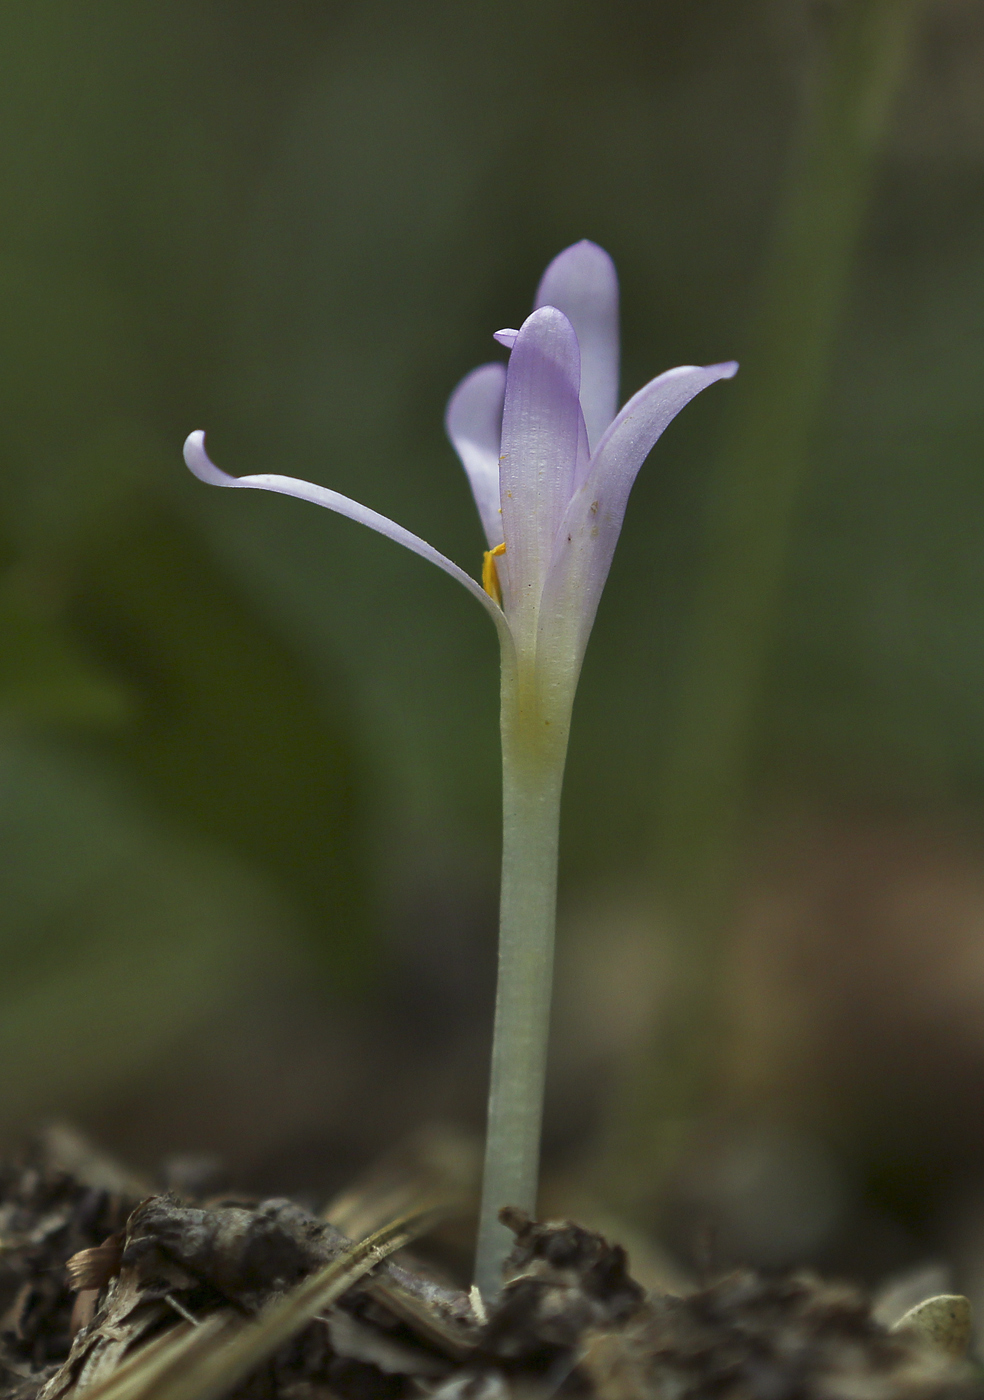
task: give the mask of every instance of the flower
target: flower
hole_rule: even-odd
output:
[[[371,527],[441,567],[470,590],[491,613],[507,655],[543,689],[571,698],[621,528],[628,496],[640,467],[664,428],[702,388],[736,373],[736,363],[670,369],[644,386],[617,412],[619,344],[617,278],[612,260],[599,246],[585,239],[560,253],[549,265],[538,288],[534,310],[519,329],[499,331],[495,338],[510,350],[509,364],[485,364],[468,375],[453,392],[446,413],[446,429],[468,476],[488,543],[482,585],[428,543],[382,515],[330,489],[288,477],[263,474],[235,478],[216,468],[205,453],[204,432],[192,432],[183,447],[187,465],[196,476],[210,484],[271,490],[319,504]]]
[[[535,1212],[552,972],[561,792],[572,703],[584,651],[620,532],[629,493],[643,461],[668,423],[701,389],[736,372],[735,363],[672,369],[647,384],[618,412],[618,285],[613,263],[601,247],[583,240],[555,257],[540,282],[534,311],[518,330],[499,331],[495,337],[510,350],[509,364],[484,364],[460,382],[447,405],[446,429],[468,475],[488,543],[480,583],[422,539],[367,507],[324,487],[278,475],[229,476],[210,463],[201,431],[190,434],[183,449],[188,467],[202,480],[217,485],[271,490],[309,500],[367,525],[443,568],[481,600],[497,625],[502,651],[501,721],[503,794],[503,829],[499,961],[487,1139],[476,1269],[477,1285],[489,1300],[499,1292],[503,1262],[513,1244],[498,1215],[504,1204]]]

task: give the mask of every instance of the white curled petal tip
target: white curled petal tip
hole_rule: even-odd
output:
[[[511,351],[514,346],[519,333],[517,329],[512,329],[506,328],[493,333],[493,339]]]
[[[189,434],[184,444],[183,454],[186,465],[197,478],[208,484],[223,486],[236,485],[238,480],[216,467],[209,458],[205,449],[205,431],[195,430]]]
[[[262,474],[234,477],[217,468],[208,457],[204,445],[205,433],[196,429],[185,441],[183,453],[186,464],[193,474],[205,483],[219,486],[266,490],[316,504],[370,528],[436,565],[467,588],[492,617],[504,646],[512,646],[507,622],[499,605],[474,578],[424,540],[375,511],[328,488],[293,478],[272,474]]]

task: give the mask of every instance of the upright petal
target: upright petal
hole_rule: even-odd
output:
[[[707,367],[682,367],[670,370],[649,383],[628,402],[600,441],[584,483],[572,498],[561,524],[540,610],[538,655],[547,665],[564,666],[568,656],[576,677],[621,529],[629,493],[643,461],[667,425],[692,398],[711,383],[734,376],[738,364],[731,362]]]
[[[583,420],[579,402],[579,359],[577,339],[570,323],[560,311],[547,306],[535,312],[523,323],[512,351],[507,372],[500,463],[500,496],[506,553],[499,562],[506,610],[522,630],[533,626],[558,527],[572,494]]]
[[[190,433],[184,445],[184,459],[191,472],[201,480],[213,485],[259,489],[287,495],[322,506],[370,528],[396,542],[436,565],[466,587],[482,604],[491,615],[501,635],[509,633],[501,610],[476,581],[456,564],[413,533],[378,513],[332,490],[294,478],[271,474],[259,474],[237,478],[227,474],[212,463],[205,450],[205,434],[201,430]]]
[[[535,307],[550,305],[562,311],[573,325],[580,346],[581,366],[580,397],[592,453],[605,430],[614,418],[618,407],[619,361],[619,298],[617,274],[610,256],[594,242],[583,240],[557,255],[545,271],[536,295]]]
[[[446,431],[467,473],[490,550],[501,544],[503,536],[499,494],[499,458],[506,376],[506,366],[500,363],[491,363],[473,370],[455,389],[448,403],[445,418]]]

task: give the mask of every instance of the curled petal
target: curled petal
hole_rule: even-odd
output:
[[[506,369],[502,363],[491,363],[474,370],[455,389],[448,403],[445,418],[446,431],[467,473],[490,550],[495,549],[503,539],[499,494],[499,461]]]
[[[217,468],[206,455],[204,431],[195,431],[189,435],[184,445],[184,460],[193,474],[208,484],[266,490],[291,496],[319,505],[365,525],[433,563],[458,581],[476,596],[492,617],[502,637],[509,634],[501,609],[485,592],[476,580],[421,538],[380,514],[332,490],[294,478],[271,474],[260,474],[236,478]]]
[[[622,526],[628,497],[641,465],[663,430],[682,408],[705,387],[718,380],[730,378],[738,371],[736,362],[705,367],[683,367],[670,370],[647,384],[628,402],[600,441],[583,484],[572,498],[560,527],[540,610],[538,652],[551,657],[549,664],[562,665],[568,656],[576,677]]]
[[[703,367],[683,366],[665,372],[648,383],[627,402],[604,434],[593,455],[589,480],[608,480],[620,490],[624,487],[623,508],[632,484],[648,453],[673,418],[703,389],[720,380],[733,378],[739,368],[736,361]]]
[[[537,291],[535,306],[551,305],[562,311],[574,327],[580,349],[581,365],[580,396],[590,448],[594,450],[617,411],[619,374],[619,297],[617,276],[613,262],[604,250],[590,240],[582,240],[558,255],[548,266]]]
[[[579,356],[576,336],[568,319],[557,309],[547,306],[531,314],[519,331],[507,370],[500,462],[500,496],[506,552],[500,571],[507,611],[525,620],[520,625],[533,625],[558,526],[573,492],[579,445],[584,439],[579,398]]]

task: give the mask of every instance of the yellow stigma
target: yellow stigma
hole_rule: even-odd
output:
[[[502,597],[495,558],[505,553],[506,547],[504,542],[491,550],[484,553],[482,573],[482,584],[485,591],[501,607]]]

